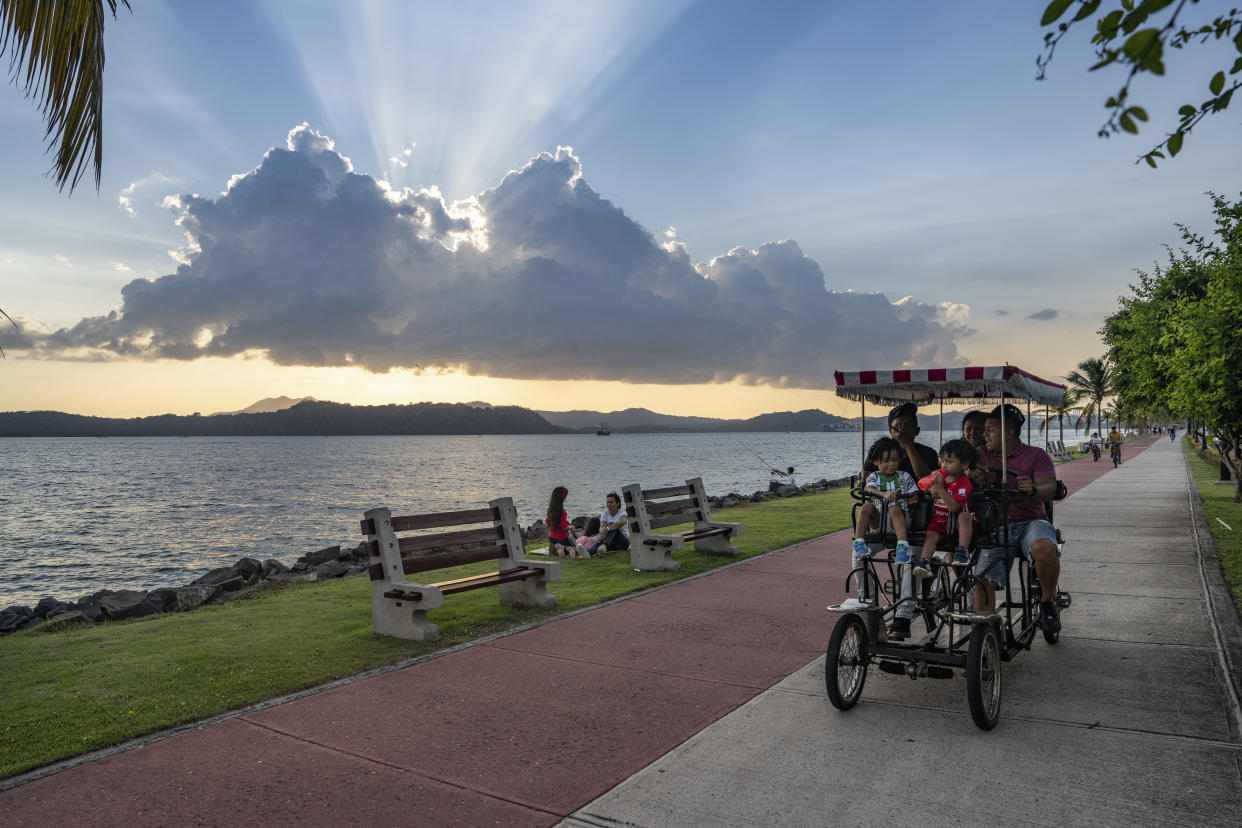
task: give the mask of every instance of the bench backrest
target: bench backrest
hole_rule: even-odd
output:
[[[710,509],[701,478],[686,481],[686,485],[649,489],[643,489],[637,483],[623,487],[623,495],[632,534],[649,534],[654,530],[680,524],[711,521]]]
[[[370,555],[369,573],[372,580],[405,583],[405,575],[490,560],[501,561],[500,570],[514,568],[526,560],[513,499],[506,497],[490,501],[488,508],[392,517],[388,509],[369,509],[360,525],[366,539],[364,544]],[[424,530],[463,526],[474,528],[435,532]],[[398,533],[413,533],[399,537]]]

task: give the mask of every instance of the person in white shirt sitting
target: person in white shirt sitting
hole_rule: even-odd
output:
[[[614,492],[610,492],[606,497],[605,507],[600,516],[602,539],[596,550],[595,554],[600,554],[609,551],[629,550],[630,544],[628,535],[627,512],[622,506],[620,496]]]

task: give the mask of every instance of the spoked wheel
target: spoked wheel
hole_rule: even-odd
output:
[[[995,627],[989,623],[975,624],[970,638],[966,669],[967,693],[970,711],[975,724],[983,730],[991,730],[999,722],[1002,690],[1000,642]]]
[[[825,677],[827,694],[834,707],[842,711],[851,709],[859,699],[865,682],[869,657],[869,644],[865,626],[861,618],[855,613],[849,613],[839,619],[831,634],[826,654]]]

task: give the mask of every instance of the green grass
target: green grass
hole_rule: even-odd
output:
[[[1199,456],[1197,449],[1188,438],[1183,438],[1183,445],[1195,479],[1207,522],[1226,582],[1236,607],[1242,612],[1242,504],[1234,502],[1235,489],[1233,484],[1212,485],[1219,478],[1219,462],[1210,451],[1212,459],[1205,460]],[[1218,519],[1233,527],[1231,531],[1219,523]]]
[[[441,640],[431,645],[375,635],[371,630],[370,582],[363,577],[259,590],[253,598],[190,612],[87,627],[39,628],[0,639],[0,778],[147,734],[453,646],[535,621],[717,568],[734,559],[690,551],[674,553],[683,566],[677,573],[635,573],[628,567],[628,551],[587,560],[564,560],[562,580],[549,585],[560,605],[554,611],[498,604],[494,588],[447,596],[444,607],[428,613],[441,628]],[[849,522],[849,492],[842,490],[717,510],[716,518],[745,525],[738,543],[742,557],[750,557],[846,527]],[[482,570],[484,564],[433,573],[439,581]]]

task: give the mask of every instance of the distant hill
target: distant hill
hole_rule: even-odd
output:
[[[276,412],[208,415],[164,415],[126,419],[93,417],[48,411],[0,413],[0,437],[127,436],[256,436],[454,434],[544,434],[564,431],[528,409],[513,406],[478,408],[463,404],[421,403],[405,405],[357,406],[330,402],[306,401]]]
[[[270,398],[264,398],[241,410],[216,413],[220,415],[247,414],[252,413],[269,413],[286,409],[299,403],[308,401],[315,402],[316,398],[310,397],[292,398],[285,396]]]
[[[630,408],[621,411],[603,412],[578,410],[563,412],[539,411],[540,415],[552,424],[577,431],[594,431],[605,419],[614,433],[691,432],[797,431],[802,432],[817,432],[824,426],[843,427],[849,425],[849,421],[818,409],[767,413],[746,419],[728,419],[660,414],[644,408]]]

